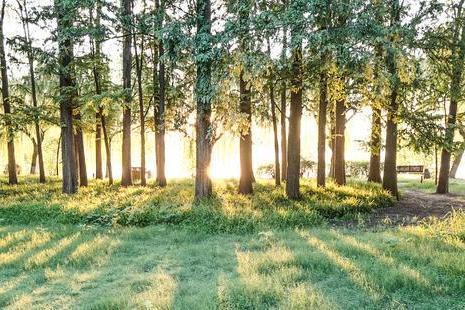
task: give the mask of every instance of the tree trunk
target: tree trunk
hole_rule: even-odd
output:
[[[197,103],[196,138],[196,166],[195,197],[198,199],[211,196],[212,192],[212,185],[208,170],[210,165],[212,148],[211,125],[211,94],[212,90],[211,79],[211,70],[212,62],[210,54],[211,52],[211,4],[210,0],[197,0],[196,10],[197,20],[197,52],[200,57],[196,57],[196,66],[197,70],[195,92]]]
[[[131,34],[131,23],[126,21],[131,20],[132,13],[131,4],[131,0],[122,0],[123,17],[125,21],[123,21],[123,88],[125,92],[123,112],[123,126],[122,149],[122,173],[121,186],[128,186],[132,185],[131,152],[131,103],[132,99],[131,88],[131,71],[132,65],[131,42],[132,41]]]
[[[101,114],[101,118],[102,130],[104,137],[105,148],[106,154],[106,174],[109,179],[109,185],[113,184],[112,166],[111,157],[111,147],[106,124],[106,120],[102,112]]]
[[[84,187],[88,185],[87,172],[85,156],[83,131],[79,123],[76,129],[76,137],[75,144],[76,142],[77,155],[79,171],[79,183],[81,187]],[[76,121],[80,122],[81,118],[81,116],[79,112],[75,117]]]
[[[345,141],[346,109],[345,104],[345,100],[339,100],[336,102],[335,119],[335,158],[334,165],[335,183],[339,185],[346,185],[345,166]]]
[[[371,182],[381,183],[381,167],[380,163],[381,147],[381,109],[373,104],[372,109],[372,125],[371,130],[370,151],[371,155],[370,156],[369,170],[368,177],[368,181]]]
[[[455,156],[450,173],[450,178],[454,179],[456,178],[456,174],[460,165],[465,149],[465,145],[462,145],[462,146]]]
[[[319,87],[320,89],[319,106],[318,119],[318,156],[317,179],[317,186],[324,187],[326,182],[326,126],[328,99],[327,93],[328,89],[327,81],[327,77],[325,72],[321,72],[320,75]]]
[[[138,96],[139,105],[140,127],[140,154],[141,168],[140,181],[142,186],[146,186],[146,177],[145,170],[146,172],[145,149],[145,113],[143,93],[142,74],[143,67],[143,63],[144,43],[142,38],[140,56],[137,49],[137,42],[136,35],[137,34],[133,33],[134,48],[135,54],[136,72],[137,76]]]
[[[241,70],[240,77],[240,112],[245,115],[247,120],[248,128],[246,132],[242,132],[240,138],[240,172],[239,189],[239,193],[244,194],[249,194],[253,192],[253,185],[252,187],[253,179],[252,156],[252,138],[251,125],[252,127],[251,118],[251,94],[250,87],[247,81],[245,81],[243,76],[243,72]]]
[[[96,176],[95,174],[96,179],[102,179],[103,177],[102,160],[102,137],[101,120],[100,109],[96,114],[95,121],[96,119],[96,134],[95,138],[96,158]]]
[[[157,51],[153,52],[157,60],[154,64],[154,85],[158,84],[158,99],[155,106],[155,140],[156,162],[156,182],[158,186],[162,187],[166,186],[165,165],[165,112],[166,90],[166,83],[165,64],[163,59],[159,59],[164,56],[164,48],[163,41],[159,39],[158,46],[158,56]],[[164,2],[162,1],[160,7],[160,1],[156,0],[156,4],[157,8],[161,9],[164,15]],[[163,27],[163,19],[160,19],[159,29]],[[159,71],[157,75],[156,66],[158,63]],[[157,89],[155,86],[154,89]]]
[[[274,144],[275,162],[275,185],[280,187],[281,181],[280,165],[280,161],[278,134],[277,122],[276,111],[276,104],[274,94],[273,78],[270,78],[269,85],[270,98],[271,110],[272,121],[273,131]]]
[[[1,75],[2,85],[1,90],[2,94],[3,102],[4,113],[6,117],[5,120],[5,124],[7,135],[7,143],[8,165],[8,182],[11,186],[18,183],[16,166],[15,154],[14,139],[14,133],[12,128],[11,119],[11,111],[8,80],[6,56],[4,42],[5,41],[4,34],[4,21],[6,0],[3,0],[2,5],[0,25],[0,59]]]
[[[387,65],[388,71],[391,76],[391,87],[390,102],[387,110],[388,110],[386,129],[386,145],[383,180],[383,188],[391,193],[394,197],[399,198],[397,182],[397,124],[398,100],[399,78],[397,74],[397,66],[394,51],[394,47],[388,48],[387,58]],[[394,0],[392,4],[391,20],[391,25],[394,26],[398,24],[400,20],[400,9],[398,0]],[[394,43],[393,38],[390,43]]]
[[[286,94],[286,87],[287,87],[285,78],[283,77],[281,84],[281,94],[280,113],[281,135],[281,176],[281,180],[283,181],[287,180],[287,136],[286,123],[287,119],[286,112],[287,108],[286,99],[287,95]],[[283,48],[281,58],[283,63],[285,62],[286,58],[287,43],[286,28],[283,33]]]
[[[57,13],[59,60],[60,111],[60,115],[62,143],[62,166],[63,182],[62,187],[63,193],[70,194],[77,192],[76,164],[75,159],[73,124],[73,113],[74,101],[76,97],[76,89],[74,80],[72,64],[73,56],[73,42],[68,34],[69,30],[72,26],[73,19],[70,15],[73,10],[68,7],[68,3],[60,0],[55,0],[55,7]]]
[[[450,89],[450,98],[449,113],[447,121],[444,144],[441,155],[441,163],[439,173],[438,183],[436,192],[439,194],[449,193],[449,178],[451,154],[450,149],[453,144],[456,124],[458,102],[460,99],[462,90],[461,89],[463,71],[465,60],[465,25],[461,25],[461,38],[459,43],[458,41],[458,51],[456,48],[452,55],[456,57],[453,63],[453,70]],[[457,24],[457,32],[460,32],[460,28]],[[457,33],[456,35],[457,39],[459,37]],[[463,4],[462,0],[460,8]]]
[[[334,104],[333,106],[330,110],[330,132],[329,147],[331,151],[331,157],[329,173],[329,177],[334,180],[335,178],[335,166],[336,150],[335,152],[336,146],[336,138],[335,140],[336,134],[335,117],[335,113]]]
[[[303,86],[302,69],[302,49],[300,45],[293,50],[291,89],[290,116],[289,121],[289,136],[288,143],[289,147],[287,156],[288,168],[287,173],[286,194],[291,199],[296,199],[300,198],[300,137],[302,109],[302,90]]]
[[[27,5],[24,5],[24,7],[20,8],[20,14],[22,22],[24,35],[27,46],[27,53],[29,68],[29,74],[31,86],[31,95],[34,109],[38,108],[37,92],[34,65],[34,60],[33,56],[31,38],[29,24],[29,15]],[[40,128],[40,122],[39,117],[37,114],[34,119],[34,126],[37,144],[37,153],[39,164],[39,183],[46,183],[44,166],[42,145],[43,139],[42,134]]]
[[[38,153],[38,149],[36,140],[33,137],[32,139],[33,147],[33,151],[31,159],[31,163],[30,172],[31,175],[35,175],[36,174],[36,170]]]
[[[56,176],[59,176],[59,157],[60,153],[61,139],[62,139],[61,132],[60,134],[57,145],[56,156],[56,166],[55,168],[56,172]]]

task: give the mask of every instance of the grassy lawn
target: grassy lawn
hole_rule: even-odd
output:
[[[423,191],[429,193],[434,193],[436,190],[436,186],[434,180],[426,180],[422,183],[420,183],[419,178],[413,178],[399,177],[399,187],[402,191],[402,189],[411,189]],[[449,191],[454,194],[465,195],[465,180],[461,179],[450,179],[449,184]]]
[[[282,189],[275,189],[268,183],[258,183],[256,195],[251,198],[236,195],[233,181],[216,185],[217,194],[214,199],[192,205],[191,182],[180,181],[164,190],[151,187],[144,189],[137,187],[126,189],[109,188],[100,183],[94,183],[74,197],[60,195],[59,183],[53,182],[47,186],[39,186],[28,183],[11,189],[2,185],[0,195],[0,308],[23,309],[27,308],[142,309],[307,309],[311,308],[330,309],[390,308],[395,309],[464,309],[465,302],[465,215],[457,214],[445,222],[436,222],[408,227],[346,228],[329,226],[326,222],[329,217],[353,216],[382,204],[392,204],[377,186],[355,183],[343,188],[316,189],[311,182],[304,185],[304,200],[294,203],[287,201],[282,194]],[[150,215],[150,221],[135,220],[140,215]]]

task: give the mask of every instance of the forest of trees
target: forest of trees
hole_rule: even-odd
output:
[[[254,145],[254,124],[266,122],[273,126],[275,185],[284,181],[287,196],[292,199],[300,198],[301,123],[305,114],[315,115],[318,127],[311,142],[318,146],[317,185],[324,187],[328,177],[340,186],[346,184],[346,124],[350,116],[368,107],[371,111],[371,135],[366,144],[371,154],[367,181],[377,182],[397,198],[397,153],[401,146],[426,155],[440,154],[436,193],[448,193],[449,177],[454,177],[465,149],[465,133],[463,107],[465,52],[465,0],[402,1],[398,0],[194,0],[57,0],[53,2],[29,0],[1,0],[0,29],[0,57],[3,112],[0,119],[1,132],[6,145],[0,150],[8,156],[8,180],[11,185],[18,183],[15,155],[15,137],[25,133],[34,144],[31,172],[35,172],[37,161],[40,182],[46,182],[43,146],[47,129],[61,128],[58,164],[62,167],[63,192],[71,194],[88,183],[84,138],[93,136],[95,140],[95,178],[113,180],[111,149],[113,136],[122,134],[122,186],[132,186],[132,148],[138,147],[142,172],[146,169],[147,157],[156,162],[156,184],[161,187],[167,184],[165,169],[166,161],[165,136],[168,131],[187,133],[195,127],[195,197],[200,198],[211,196],[213,191],[209,170],[214,145],[227,131],[239,139],[240,173],[238,193],[251,194],[255,180],[253,163]],[[17,35],[7,37],[7,16],[17,21]],[[22,79],[10,79],[12,67],[25,67]],[[155,154],[146,154],[146,139],[155,139]],[[121,67],[115,68],[109,58],[121,58]],[[101,47],[112,41],[111,55]],[[131,142],[135,134],[140,135],[140,146]],[[145,173],[141,173],[141,185],[147,185]],[[113,77],[116,70],[121,82],[116,84]],[[36,37],[36,32],[45,33],[45,39]],[[332,154],[329,164],[325,159],[328,152]]]

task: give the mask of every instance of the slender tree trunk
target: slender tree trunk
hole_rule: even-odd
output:
[[[286,123],[287,119],[286,112],[287,109],[286,98],[287,97],[286,92],[287,84],[284,76],[281,85],[280,111],[281,137],[281,180],[283,181],[287,180],[287,136]],[[287,41],[286,28],[283,33],[283,48],[281,57],[283,64],[286,59]]]
[[[144,186],[146,185],[146,177],[145,173],[146,169],[145,152],[145,113],[143,93],[142,74],[143,67],[143,63],[144,43],[142,38],[141,47],[141,52],[139,56],[137,46],[137,42],[136,35],[137,34],[133,33],[134,48],[135,54],[136,72],[137,76],[138,96],[139,105],[140,127],[140,144],[141,176],[141,185]]]
[[[391,76],[391,87],[390,102],[388,107],[388,111],[386,127],[386,145],[383,180],[383,188],[389,191],[392,195],[398,199],[399,197],[397,182],[397,124],[398,102],[398,91],[400,82],[397,73],[397,68],[394,51],[392,46],[388,51],[387,56],[387,66],[389,73]],[[393,26],[398,24],[400,20],[400,13],[399,0],[394,0],[392,4],[391,23]],[[393,44],[394,39],[391,39],[391,43]]]
[[[122,0],[123,16],[124,19],[123,26],[123,87],[125,94],[123,112],[123,127],[122,150],[122,173],[121,186],[128,186],[132,185],[132,181],[131,147],[131,103],[132,99],[131,88],[131,69],[132,65],[131,42],[132,41],[131,34],[132,27],[130,22],[132,14],[131,4],[131,0]]]
[[[20,14],[22,22],[24,35],[27,46],[27,53],[29,68],[29,74],[31,86],[31,93],[32,101],[34,109],[38,109],[38,104],[37,95],[35,74],[34,65],[34,55],[33,55],[31,38],[29,24],[29,15],[27,5],[20,8]],[[36,137],[37,149],[37,153],[39,164],[39,183],[46,183],[44,166],[42,145],[43,139],[42,134],[40,128],[40,122],[39,117],[37,114],[34,119],[34,126]]]
[[[372,112],[371,136],[370,141],[370,161],[369,166],[368,181],[371,182],[381,183],[381,159],[380,161],[381,153],[381,132],[382,128],[381,119],[381,105],[378,99],[381,95],[381,87],[379,81],[379,72],[383,69],[378,65],[382,57],[382,46],[378,45],[376,48],[376,64],[374,73],[373,78],[375,85],[375,99],[371,106]]]
[[[245,81],[243,75],[243,71],[240,74],[240,112],[246,115],[247,122],[248,126],[247,132],[242,132],[240,139],[240,172],[239,189],[239,193],[244,194],[249,194],[253,192],[253,185],[252,187],[253,179],[252,156],[252,138],[251,125],[252,127],[251,118],[251,94],[250,87],[247,81]]]
[[[450,178],[454,179],[456,178],[456,174],[460,165],[465,149],[465,145],[462,145],[462,146],[455,156],[450,173]]]
[[[318,156],[317,179],[317,185],[323,187],[325,186],[326,180],[326,125],[328,101],[327,90],[327,76],[325,72],[321,72],[320,75],[319,87],[320,89],[319,108],[318,117]]]
[[[336,150],[335,152],[336,146],[336,128],[335,124],[336,122],[335,117],[335,113],[334,104],[333,106],[330,110],[330,132],[329,147],[331,150],[331,157],[329,173],[329,177],[334,180],[335,178],[335,170]]]
[[[277,122],[276,111],[276,104],[274,94],[273,78],[270,78],[269,85],[270,98],[271,110],[272,121],[273,131],[274,144],[275,162],[275,185],[280,187],[281,181],[280,165],[280,161],[278,134]]]
[[[113,184],[112,164],[111,157],[111,146],[106,124],[106,120],[102,112],[101,117],[102,130],[104,137],[106,156],[106,174],[109,179],[109,185]]]
[[[84,145],[84,141],[83,132],[81,126],[79,125],[76,129],[76,142],[77,155],[79,171],[79,183],[81,187],[84,187],[88,185],[87,172],[85,154]],[[81,118],[81,116],[79,112],[75,117],[76,121],[80,122]]]
[[[196,138],[196,168],[195,195],[197,199],[211,196],[212,192],[212,184],[208,172],[210,164],[212,148],[211,125],[211,94],[212,90],[211,79],[211,71],[212,61],[209,55],[211,48],[211,4],[210,0],[197,0],[196,10],[197,20],[197,52],[200,57],[196,57],[196,64],[197,70],[195,92],[197,103]]]
[[[372,126],[371,130],[370,151],[371,152],[370,159],[369,168],[368,181],[372,182],[381,183],[381,165],[380,161],[381,151],[381,108],[372,105]]]
[[[63,192],[69,194],[77,192],[76,164],[75,160],[73,124],[73,112],[74,102],[77,95],[74,78],[74,71],[72,67],[73,53],[73,42],[68,34],[69,30],[72,26],[73,19],[71,15],[74,9],[68,7],[69,3],[59,0],[55,0],[55,8],[57,12],[59,60],[60,70],[59,74],[60,98],[60,115],[62,142],[62,156]]]
[[[1,89],[3,101],[4,114],[6,115],[5,124],[7,135],[7,143],[8,165],[8,182],[11,186],[18,183],[16,166],[15,154],[14,139],[14,133],[12,128],[11,119],[11,110],[8,81],[7,68],[6,56],[4,42],[5,41],[4,34],[4,21],[6,0],[3,0],[2,5],[0,25],[0,59],[1,75],[2,85]]]
[[[60,163],[59,161],[60,149],[62,137],[62,136],[61,132],[60,134],[57,145],[56,158],[56,176],[59,176],[59,163]]]
[[[441,163],[439,173],[438,183],[436,192],[439,194],[449,193],[449,181],[450,163],[451,155],[450,148],[454,141],[455,127],[457,116],[458,103],[460,99],[462,92],[461,86],[465,60],[465,24],[460,27],[457,24],[457,32],[461,31],[461,37],[455,52],[453,52],[455,59],[453,63],[453,70],[450,89],[450,98],[449,113],[447,121],[447,125],[445,135],[445,144],[442,150],[441,157]],[[459,6],[460,13],[464,2],[462,1]],[[459,37],[457,33],[456,37]]]
[[[95,174],[96,179],[102,179],[103,177],[102,160],[102,137],[101,120],[100,109],[99,109],[96,114],[95,120],[96,122],[96,134],[95,138],[96,158],[96,176]]]
[[[166,90],[166,83],[165,64],[163,59],[159,59],[164,56],[164,48],[163,41],[159,39],[158,46],[158,51],[154,52],[156,59],[154,70],[154,85],[158,84],[158,99],[155,106],[155,140],[156,162],[156,182],[158,186],[162,187],[166,186],[165,165],[165,112]],[[156,0],[156,6],[164,15],[164,2],[162,1]],[[160,19],[159,29],[163,27],[163,19]],[[158,73],[157,75],[156,64],[158,64]],[[155,86],[154,89],[157,89]]]
[[[334,165],[335,183],[339,185],[346,185],[345,168],[345,132],[346,114],[345,116],[346,109],[345,104],[345,100],[339,100],[336,102],[335,119],[335,160]]]
[[[30,172],[31,175],[35,175],[36,173],[37,161],[38,153],[38,149],[36,140],[33,137],[32,139],[33,147],[33,151],[31,159],[31,163]]]
[[[300,46],[294,48],[292,58],[293,58],[292,65],[291,94],[288,143],[289,147],[287,157],[288,166],[286,188],[286,194],[291,199],[296,199],[300,198],[300,134],[301,126],[303,85],[302,70],[302,48]]]

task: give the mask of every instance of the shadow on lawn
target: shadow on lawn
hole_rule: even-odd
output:
[[[194,308],[205,309],[263,309],[268,308],[297,309],[320,308],[324,309],[371,308],[393,308],[450,305],[450,301],[459,302],[459,295],[463,288],[459,278],[452,277],[454,283],[444,283],[444,266],[435,261],[441,254],[436,243],[427,237],[417,236],[411,244],[392,236],[390,230],[375,236],[360,238],[343,230],[325,230],[266,232],[251,235],[207,234],[160,226],[141,229],[119,229],[35,228],[23,230],[5,228],[0,233],[0,307],[13,306],[21,308],[49,306],[63,308],[81,305],[91,309],[128,308],[143,307],[147,308],[180,309]],[[431,250],[423,254],[418,249]],[[405,238],[414,238],[406,233]]]

